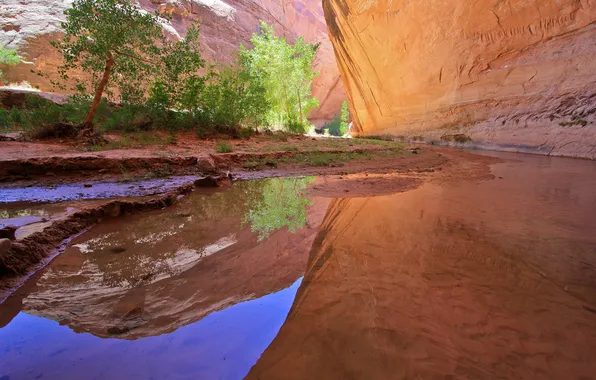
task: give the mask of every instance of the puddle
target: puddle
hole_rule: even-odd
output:
[[[16,379],[38,378],[63,379],[99,378],[116,379],[143,378],[206,378],[238,379],[244,376],[276,334],[285,319],[305,270],[309,251],[330,199],[306,198],[304,191],[314,178],[290,179],[268,179],[239,182],[227,190],[210,189],[200,190],[182,198],[174,205],[166,209],[107,220],[72,240],[63,253],[30,279],[0,306],[0,375]]]
[[[38,202],[60,202],[72,200],[103,199],[118,197],[143,196],[154,195],[164,193],[184,184],[193,182],[197,176],[181,176],[177,177],[129,182],[88,182],[93,186],[85,188],[84,183],[74,184],[66,184],[51,186],[33,186],[21,188],[7,187],[0,187],[0,203],[27,202],[33,203]]]

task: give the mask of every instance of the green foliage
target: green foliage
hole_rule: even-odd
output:
[[[20,60],[15,50],[0,46],[0,65],[14,65],[19,64]],[[0,81],[3,81],[5,78],[4,74],[0,69]]]
[[[239,64],[251,73],[251,77],[259,82],[264,87],[266,100],[269,105],[265,117],[268,124],[275,127],[281,127],[292,132],[305,132],[306,118],[311,110],[318,106],[318,100],[311,95],[312,80],[319,74],[312,70],[314,58],[319,45],[306,43],[302,37],[298,37],[293,45],[288,43],[285,38],[277,37],[273,27],[261,21],[260,26],[260,33],[256,33],[251,37],[251,42],[254,47],[249,50],[241,46]]]
[[[229,153],[233,151],[233,148],[231,144],[227,142],[223,141],[217,141],[215,147],[215,151],[218,153]]]
[[[147,77],[156,73],[158,68],[153,61],[160,51],[156,44],[162,34],[157,15],[143,13],[129,0],[75,0],[70,8],[65,11],[66,21],[62,24],[65,34],[62,42],[51,42],[63,56],[64,64],[58,68],[63,80],[74,80],[79,91],[85,94],[90,84],[95,90],[104,72],[108,61],[113,56],[114,62],[111,68],[110,75],[119,79],[107,83],[106,91],[118,90],[123,100],[131,101],[136,99],[142,92]],[[68,74],[72,69],[78,69],[91,74],[91,83],[86,83],[74,78],[70,78]]]
[[[302,228],[307,222],[306,207],[312,204],[304,195],[304,191],[309,183],[314,182],[314,177],[304,177],[306,178],[282,179],[277,179],[273,178],[263,180],[264,184],[260,199],[253,199],[248,206],[249,210],[245,216],[244,223],[249,224],[253,232],[258,232],[258,240],[260,241],[268,237],[274,231],[282,228],[287,227],[290,232],[295,233],[298,228]]]
[[[196,99],[197,103],[192,110],[199,125],[206,127],[233,127],[242,126],[257,127],[264,122],[263,116],[268,108],[264,89],[257,79],[256,81],[247,70],[229,66],[222,68],[219,72],[212,70],[206,77],[204,88],[198,95]]]
[[[37,130],[46,128],[57,123],[78,124],[82,122],[90,106],[89,100],[77,95],[70,97],[66,104],[60,105],[48,100],[34,94],[26,94],[23,109],[19,109],[14,107],[9,110],[0,109],[0,129],[5,130],[23,130],[29,132],[33,132]],[[98,110],[98,115],[101,120],[107,120],[110,114],[107,103],[104,101],[100,103]]]
[[[341,113],[341,122],[339,130],[341,136],[342,136],[348,133],[349,129],[349,118],[350,116],[349,112],[348,103],[349,102],[346,101],[342,102]]]
[[[342,136],[341,129],[341,120],[339,116],[335,115],[333,119],[333,120],[324,124],[323,129],[328,131],[330,135],[337,136]]]

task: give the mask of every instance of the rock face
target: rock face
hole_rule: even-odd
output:
[[[364,134],[386,134],[409,136],[424,136],[427,140],[460,133],[468,135],[476,144],[562,155],[596,158],[596,24],[596,2],[584,0],[462,0],[446,1],[422,0],[414,2],[399,0],[323,0],[323,6],[340,69],[350,101],[357,132]]]
[[[274,25],[277,32],[291,40],[300,35],[304,36],[307,41],[321,43],[316,60],[316,68],[320,73],[313,84],[313,94],[319,99],[321,107],[311,112],[310,119],[317,124],[332,119],[335,114],[340,112],[341,103],[345,97],[333,51],[328,35],[320,1],[310,0],[285,1],[261,0],[156,0],[138,0],[139,5],[144,9],[152,12],[157,10],[172,15],[172,24],[164,24],[164,29],[174,37],[179,38],[184,35],[188,26],[196,20],[200,21],[202,45],[205,57],[212,61],[227,62],[234,57],[235,52],[241,44],[248,46],[251,35],[257,30],[258,21],[262,20]],[[42,90],[52,90],[49,81],[31,74],[30,69],[34,68],[52,76],[61,62],[54,49],[49,45],[49,41],[60,38],[61,29],[60,24],[63,20],[63,11],[69,7],[73,0],[3,0],[0,12],[0,43],[19,49],[24,62],[16,67],[8,68],[7,75],[11,82],[27,81],[34,85],[39,85]]]

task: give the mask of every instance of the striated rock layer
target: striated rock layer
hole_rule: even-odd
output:
[[[320,1],[310,0],[288,1],[257,0],[138,0],[139,5],[144,9],[152,12],[157,10],[172,15],[172,22],[168,25],[164,24],[164,29],[176,39],[184,35],[189,25],[198,19],[201,27],[201,41],[205,57],[212,61],[227,62],[234,57],[235,52],[242,43],[247,47],[251,36],[257,29],[259,19],[275,26],[277,32],[291,40],[300,35],[304,36],[308,42],[321,43],[316,60],[316,68],[320,73],[313,83],[313,95],[319,99],[321,106],[310,114],[310,119],[317,124],[332,119],[335,114],[340,112],[341,103],[345,98],[331,43],[329,39]],[[53,90],[48,80],[30,73],[30,69],[34,68],[52,76],[57,75],[56,68],[62,61],[48,42],[61,37],[60,23],[64,20],[63,12],[71,5],[72,0],[3,0],[0,6],[0,43],[19,50],[23,57],[23,63],[15,67],[7,68],[7,76],[11,82],[27,81],[45,91]]]
[[[399,136],[422,136],[427,140],[439,140],[441,136],[464,133],[480,145],[555,154],[596,158],[596,16],[596,2],[587,0],[465,0],[445,1],[421,0],[413,2],[400,0],[322,0],[331,38],[354,115],[356,132],[363,134],[389,134]]]

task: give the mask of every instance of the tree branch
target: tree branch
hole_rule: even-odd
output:
[[[114,49],[112,49],[113,52],[119,55],[124,56],[138,60],[149,64],[153,64],[154,62],[148,60],[141,57],[136,56],[131,54]]]

